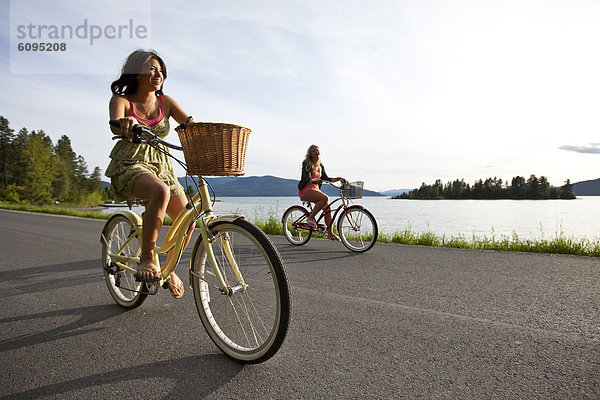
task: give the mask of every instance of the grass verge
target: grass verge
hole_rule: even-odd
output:
[[[600,257],[600,241],[583,238],[567,237],[563,234],[557,235],[552,239],[527,239],[519,238],[515,233],[512,237],[506,236],[480,237],[474,236],[470,238],[463,236],[449,237],[429,232],[417,233],[408,228],[393,234],[379,234],[378,242],[451,248],[455,248],[542,253],[569,254],[583,256]],[[107,219],[112,215],[96,210],[71,208],[62,206],[38,206],[0,202],[0,208],[13,210],[62,215],[99,219]],[[273,212],[266,218],[255,218],[252,222],[267,234],[276,235],[283,235],[283,229],[280,219]],[[170,226],[171,220],[167,217],[164,224]]]

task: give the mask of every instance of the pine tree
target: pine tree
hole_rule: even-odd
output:
[[[9,184],[9,163],[12,152],[12,142],[14,138],[14,130],[9,127],[9,122],[5,117],[0,116],[0,155],[4,185],[5,188],[7,188]]]

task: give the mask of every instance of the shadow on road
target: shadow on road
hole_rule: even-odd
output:
[[[0,298],[6,298],[24,294],[28,294],[63,288],[71,288],[76,286],[88,284],[99,279],[103,276],[102,265],[101,259],[94,259],[68,263],[34,267],[8,271],[4,271],[2,279],[2,290],[0,292]]]
[[[329,247],[327,248],[314,246],[311,248],[304,246],[282,245],[277,245],[277,249],[284,259],[286,264],[303,264],[309,262],[331,261],[336,260],[342,260],[350,258],[363,256],[366,253],[361,253],[353,252],[343,247],[337,250],[333,250]]]
[[[90,326],[109,319],[116,316],[123,314],[124,310],[116,305],[100,305],[45,312],[14,317],[0,319],[0,327],[4,324],[13,324],[30,320],[61,317],[68,316],[78,316],[78,319],[70,323],[43,332],[27,334],[12,338],[6,339],[0,341],[0,352],[13,350],[75,336],[97,331],[104,328],[91,328]]]
[[[226,355],[216,355],[190,356],[172,360],[156,361],[70,380],[0,397],[1,400],[46,398],[54,396],[61,397],[76,398],[79,393],[70,393],[91,388],[88,392],[93,394],[96,398],[116,398],[125,396],[129,399],[146,398],[187,399],[202,398],[212,393],[230,381],[243,370],[243,365],[237,363],[224,356]],[[171,389],[158,386],[162,382],[168,382]]]

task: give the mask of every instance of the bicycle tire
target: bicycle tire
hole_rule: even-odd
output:
[[[298,246],[306,244],[310,240],[313,231],[309,229],[305,229],[301,227],[298,227],[296,223],[302,221],[305,223],[309,214],[307,210],[300,206],[292,206],[285,211],[282,220],[284,235],[291,244]]]
[[[212,246],[224,278],[230,287],[236,287],[238,281],[224,251],[220,237],[228,237],[237,264],[248,288],[228,294],[222,294],[207,256],[203,241],[199,239],[195,244],[192,256],[190,277],[197,309],[204,328],[215,345],[231,358],[242,363],[260,363],[270,358],[279,350],[286,336],[291,312],[291,300],[288,281],[281,257],[272,243],[262,231],[242,218],[231,222],[219,222],[211,227],[211,232],[215,237]]]
[[[138,307],[143,303],[148,295],[142,292],[145,290],[143,282],[136,281],[134,274],[128,271],[122,269],[113,264],[108,253],[117,253],[126,241],[134,232],[134,227],[130,220],[122,215],[116,214],[107,221],[103,229],[103,234],[106,240],[102,240],[102,256],[104,275],[108,289],[113,299],[121,306],[127,309],[133,309]],[[123,249],[122,254],[126,256],[135,257],[139,257],[141,246],[139,238],[133,240]],[[129,264],[133,268],[137,267],[133,264]]]
[[[378,234],[378,227],[374,216],[367,210],[359,206],[351,206],[342,212],[337,222],[338,233],[343,244],[350,250],[356,252],[363,252],[367,251],[373,247],[377,240]]]

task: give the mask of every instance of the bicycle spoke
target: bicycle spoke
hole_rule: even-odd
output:
[[[134,308],[140,305],[146,297],[146,293],[142,293],[142,283],[135,280],[134,274],[126,270],[121,269],[115,265],[114,261],[109,254],[113,254],[115,259],[135,269],[136,265],[130,264],[117,258],[116,256],[135,258],[139,257],[140,251],[140,246],[136,236],[129,240],[133,232],[133,226],[129,220],[123,215],[115,215],[107,222],[103,231],[104,238],[103,243],[103,259],[105,280],[112,297],[118,304],[126,308]]]
[[[213,341],[227,354],[239,360],[250,362],[258,362],[271,356],[274,348],[279,346],[283,327],[287,327],[287,314],[282,314],[282,307],[288,307],[288,300],[281,300],[279,279],[283,279],[279,271],[275,269],[281,267],[277,258],[271,258],[261,242],[257,241],[254,235],[263,235],[261,240],[267,240],[264,234],[247,222],[243,221],[244,229],[232,224],[224,224],[213,233],[217,239],[211,243],[217,266],[210,265],[205,251],[194,255],[193,268],[203,276],[202,268],[205,272],[218,267],[228,287],[227,294],[204,283],[198,285],[194,282],[194,291],[199,313],[206,328]],[[245,230],[247,225],[253,228],[254,234]],[[234,268],[235,264],[239,270],[240,280]],[[245,286],[241,287],[240,279],[244,280]],[[225,234],[228,240],[220,240]],[[224,246],[230,246],[227,251]]]
[[[366,209],[355,207],[349,207],[340,217],[338,221],[338,230],[343,244],[351,250],[359,252],[365,251],[371,248],[375,243],[377,236],[377,226],[374,218]]]

